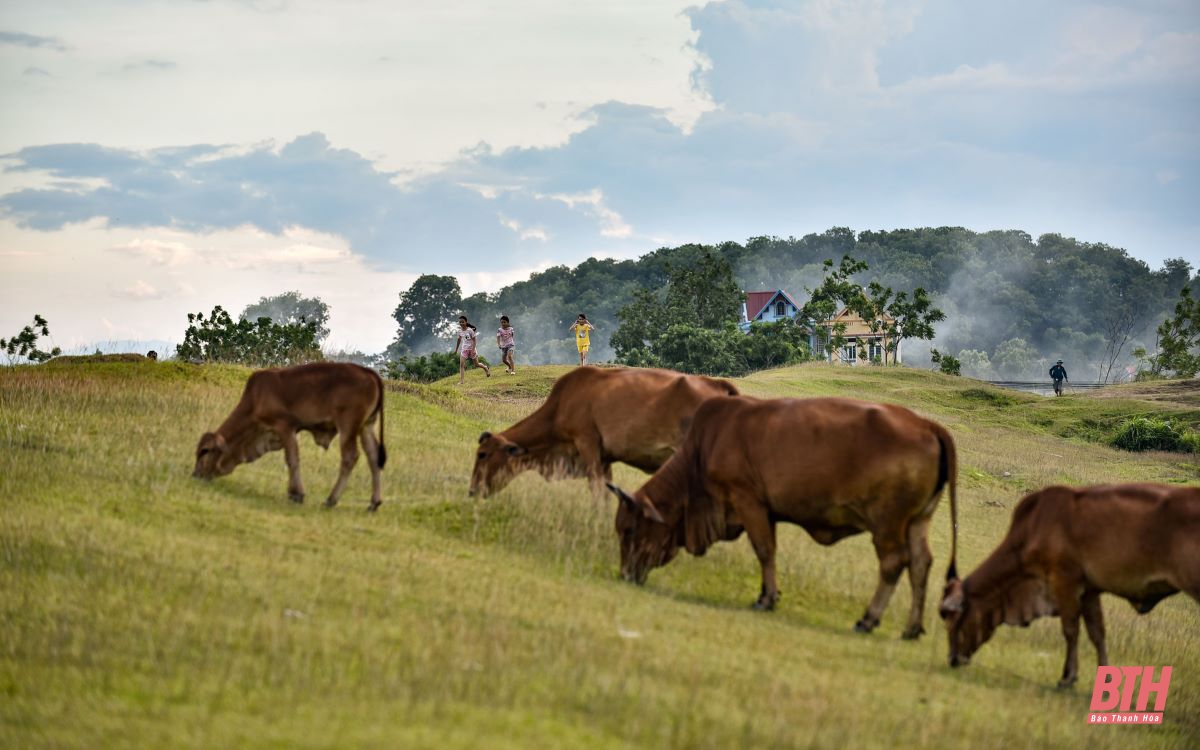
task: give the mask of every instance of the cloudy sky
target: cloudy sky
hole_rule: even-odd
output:
[[[1156,267],[1167,256],[1200,261],[1200,7],[1194,0],[1134,0],[1120,3],[945,0],[729,0],[698,5],[664,0],[403,0],[125,0],[5,0],[0,9],[0,335],[7,335],[41,312],[64,348],[123,339],[179,341],[188,313],[221,304],[235,311],[263,295],[296,289],[332,304],[332,344],[379,352],[392,337],[395,297],[420,273],[454,273],[468,292],[498,287],[545,266],[599,256],[632,257],[662,245],[808,233],[839,225],[862,229],[952,225],[1058,233],[1120,246]]]

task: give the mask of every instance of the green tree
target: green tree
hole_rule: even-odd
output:
[[[935,336],[934,323],[945,320],[946,316],[943,311],[935,307],[924,288],[917,287],[910,298],[905,291],[894,293],[891,288],[873,281],[869,284],[865,302],[861,304],[863,317],[872,332],[885,334],[884,364],[887,364],[887,355],[891,354],[894,360],[902,340],[910,338],[932,340]],[[948,355],[942,355],[948,360],[958,361]]]
[[[261,317],[253,322],[243,319],[235,320],[220,306],[215,306],[207,319],[202,312],[188,315],[188,325],[182,342],[176,350],[176,357],[184,361],[236,363],[259,367],[270,366],[288,366],[323,359],[317,340],[317,325],[315,321],[298,324],[279,325],[267,317]]]
[[[1158,343],[1158,353],[1151,358],[1153,371],[1157,375],[1169,374],[1179,378],[1194,378],[1200,371],[1200,300],[1193,299],[1190,287],[1183,287],[1174,310],[1174,316],[1164,321],[1157,327]]]
[[[960,350],[956,358],[960,361],[961,370],[966,372],[969,376],[980,379],[990,379],[995,375],[987,352],[978,350],[965,349]]]
[[[1003,342],[996,348],[991,360],[993,365],[1001,376],[1010,379],[1014,379],[1030,375],[1033,366],[1038,357],[1038,352],[1022,338],[1014,338]]]
[[[438,348],[439,341],[448,337],[452,332],[462,306],[461,288],[455,277],[426,274],[417,278],[407,290],[400,294],[399,303],[392,314],[398,325],[396,337],[386,353],[394,358],[417,352],[418,350]]]
[[[8,339],[0,339],[0,349],[4,350],[11,365],[18,358],[23,358],[31,362],[40,363],[48,360],[61,354],[61,349],[56,346],[49,351],[41,350],[38,345],[38,338],[43,337],[50,338],[50,333],[47,321],[39,314],[35,314],[33,324],[25,326],[18,334]]]
[[[255,321],[260,318],[265,317],[280,325],[299,325],[311,322],[316,323],[316,335],[318,343],[322,342],[329,334],[328,322],[330,307],[318,297],[304,298],[299,291],[289,291],[278,295],[261,297],[258,302],[246,306],[239,318],[244,320]]]
[[[831,258],[823,261],[823,274],[821,282],[817,287],[808,289],[809,298],[801,308],[797,316],[797,324],[809,333],[818,336],[826,355],[842,349],[846,343],[845,332],[848,326],[841,322],[824,325],[829,321],[833,320],[842,309],[848,307],[856,312],[866,320],[870,320],[871,308],[861,286],[853,281],[853,276],[867,270],[868,264],[845,254],[836,268]]]
[[[930,349],[931,357],[931,361],[936,365],[938,370],[945,374],[957,376],[961,376],[961,364],[960,360],[948,354],[941,354],[937,348]]]
[[[698,342],[705,337],[700,331],[725,329],[730,325],[736,325],[741,305],[742,294],[733,276],[731,264],[724,258],[706,249],[698,254],[693,265],[669,267],[665,294],[643,288],[634,292],[632,301],[617,312],[618,327],[610,339],[618,362],[642,366],[664,366],[704,373],[725,366],[725,353],[733,345],[723,341],[713,352],[714,362],[695,370]],[[685,340],[669,342],[664,335],[671,328]]]

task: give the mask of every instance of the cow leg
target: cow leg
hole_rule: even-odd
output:
[[[881,617],[894,591],[897,582],[907,563],[907,544],[905,540],[892,535],[877,535],[873,539],[880,565],[880,579],[875,592],[862,618],[854,626],[855,632],[868,633],[880,624]]]
[[[1053,582],[1053,592],[1060,618],[1063,635],[1066,642],[1066,655],[1061,678],[1057,687],[1063,689],[1071,687],[1078,679],[1078,650],[1079,620],[1081,612],[1080,599],[1074,583],[1059,576],[1055,576]]]
[[[360,433],[360,439],[372,476],[372,495],[368,510],[375,511],[382,504],[381,489],[381,468],[379,464],[379,449],[377,440],[374,433],[374,423],[365,426]]]
[[[606,484],[606,478],[611,478],[611,473],[607,471],[601,456],[598,436],[594,439],[590,440],[575,441],[575,446],[586,472],[591,492],[594,498],[603,499],[607,495]]]
[[[923,615],[929,574],[933,559],[927,541],[927,534],[930,522],[930,518],[920,518],[911,523],[907,531],[909,556],[908,575],[912,590],[912,601],[908,623],[902,634],[903,639],[915,639],[925,632],[923,626]]]
[[[356,436],[354,430],[343,430],[339,428],[339,433],[341,437],[341,464],[338,478],[329,496],[325,502],[325,507],[330,508],[336,506],[350,474],[358,458],[358,449],[356,443]]]
[[[1108,662],[1106,647],[1105,628],[1099,591],[1090,591],[1084,594],[1082,602],[1082,613],[1089,637],[1097,652],[1098,666],[1107,666]]]
[[[289,427],[283,426],[275,429],[279,436],[284,449],[285,459],[289,474],[288,487],[288,493],[289,499],[296,503],[303,503],[305,494],[301,480],[299,464],[299,450],[296,432]]]
[[[775,523],[770,520],[766,511],[746,513],[742,518],[742,523],[760,564],[762,575],[762,584],[759,597],[753,605],[753,609],[761,611],[772,611],[781,595],[777,586],[775,554],[776,550],[776,534]],[[750,506],[750,503],[744,503],[742,507]]]

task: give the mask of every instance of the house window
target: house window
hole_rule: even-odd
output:
[[[869,357],[871,361],[882,361],[884,352],[884,349],[879,339],[872,339],[869,345]]]
[[[842,357],[843,361],[852,364],[856,363],[857,355],[857,344],[854,339],[850,339],[842,351]]]
[[[781,300],[776,303],[776,307],[775,312],[776,317],[784,317],[786,314],[786,307],[784,301]]]

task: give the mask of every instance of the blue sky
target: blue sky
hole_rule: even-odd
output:
[[[1119,3],[833,2],[729,2],[479,3],[141,2],[7,5],[0,11],[0,154],[1,326],[14,329],[38,310],[69,340],[179,338],[182,313],[220,303],[236,309],[260,296],[293,288],[325,297],[334,307],[333,341],[374,351],[386,345],[395,296],[418,272],[455,273],[469,290],[491,289],[540,268],[599,255],[630,257],[665,244],[809,233],[837,225],[866,229],[943,225],[1053,232],[1124,247],[1155,266],[1169,256],[1198,260],[1200,149],[1200,5],[1170,0]]]

